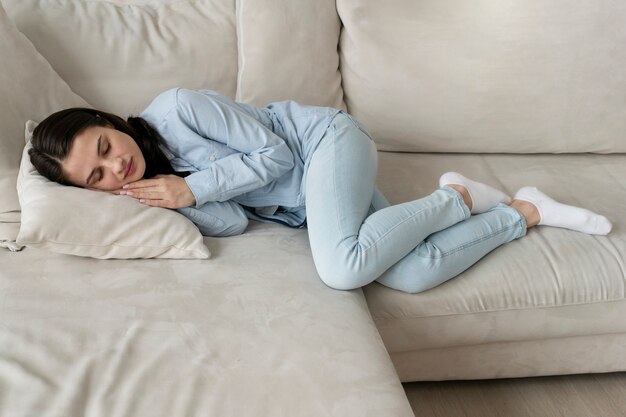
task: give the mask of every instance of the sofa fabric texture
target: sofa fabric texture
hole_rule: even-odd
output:
[[[370,316],[362,291],[338,292],[327,288],[316,276],[304,230],[259,223],[250,227],[247,234],[232,239],[204,238],[204,243],[214,248],[221,259],[178,260],[174,259],[102,260],[39,249],[34,245],[21,252],[1,251],[0,286],[4,289],[0,310],[0,376],[4,401],[0,402],[0,414],[15,416],[50,415],[109,415],[143,417],[182,415],[361,416],[365,415],[408,416],[413,415],[396,372]],[[198,87],[191,73],[204,77],[225,73],[234,84],[238,70],[228,61],[210,60],[215,71],[207,73],[194,59],[204,53],[220,57],[219,48],[209,48],[206,41],[185,47],[185,32],[189,38],[203,34],[201,27],[170,30],[196,18],[209,29],[234,17],[234,7],[224,10],[202,1],[46,1],[26,3],[3,0],[2,4],[44,52],[77,90],[94,100],[94,106],[125,116],[150,102],[154,91],[182,84],[190,88]],[[88,103],[77,97],[33,114],[28,105],[12,119],[1,119],[3,131],[12,127],[16,134],[2,138],[2,146],[12,146],[15,156],[10,193],[17,202],[15,176],[24,148],[24,124],[31,115],[36,123],[54,110]],[[0,30],[9,33],[5,58],[34,55],[33,86],[48,80],[46,62],[25,39],[0,8]],[[238,50],[228,44],[228,36],[213,36],[219,47],[225,46],[234,58]],[[201,81],[201,85],[223,88],[230,85],[218,77]],[[60,100],[72,92],[68,89],[47,92],[50,96]],[[35,92],[19,84],[2,98],[24,90],[36,98]],[[138,42],[148,51],[142,56],[131,55]],[[19,79],[7,69],[1,83]],[[108,62],[110,73],[89,64]],[[189,53],[174,66],[169,66],[181,52]],[[149,66],[157,55],[165,66]],[[264,263],[263,259],[272,259],[283,267]],[[139,36],[130,30],[146,28]],[[220,91],[234,98],[234,90]],[[108,22],[112,34],[103,34]],[[117,46],[100,42],[107,38]]]
[[[379,187],[392,205],[429,194],[436,186],[437,173],[454,169],[467,173],[469,177],[492,184],[510,195],[525,184],[533,184],[558,200],[602,213],[614,223],[613,231],[605,236],[595,236],[560,228],[539,226],[530,229],[524,237],[497,248],[460,275],[430,290],[415,295],[395,291],[377,283],[363,288],[371,313],[403,382],[433,380],[515,377],[626,370],[626,362],[618,362],[626,353],[626,344],[615,344],[626,339],[626,274],[626,233],[623,221],[623,211],[626,204],[626,154],[598,155],[579,154],[559,155],[528,155],[498,154],[490,155],[426,153],[420,154],[379,152]],[[582,346],[594,346],[588,351],[574,341],[577,337],[586,340]],[[606,336],[617,337],[604,347],[601,341]],[[540,345],[545,342],[550,349],[544,358]],[[533,356],[527,348],[532,341],[536,343]],[[507,349],[498,355],[498,346]],[[598,336],[598,341],[594,343],[591,336]]]
[[[237,31],[239,68],[238,72],[236,101],[251,103],[257,106],[263,106],[269,102],[285,100],[294,100],[301,104],[332,107],[346,109],[343,99],[342,81],[339,69],[339,57],[337,49],[341,23],[336,11],[335,0],[300,1],[296,2],[290,0],[237,0],[236,4],[237,10]]]
[[[284,99],[345,109],[371,133],[379,152],[377,187],[393,205],[433,193],[440,174],[453,170],[512,194],[521,186],[534,185],[560,202],[587,208],[610,218],[614,228],[608,236],[595,236],[552,227],[536,226],[523,237],[495,249],[460,275],[426,292],[410,295],[374,283],[353,291],[338,291],[323,285],[313,264],[307,230],[251,221],[245,234],[228,238],[202,237],[211,259],[94,259],[30,247],[18,252],[0,249],[0,391],[0,416],[62,415],[152,417],[179,415],[260,416],[412,416],[401,382],[429,380],[470,379],[626,371],[626,226],[623,214],[626,203],[626,48],[626,5],[617,1],[482,0],[471,5],[457,0],[398,0],[392,5],[372,0],[300,1],[226,0],[0,0],[0,236],[4,247],[22,226],[16,181],[24,146],[24,124],[66,107],[91,106],[126,117],[145,108],[158,93],[174,87],[211,89],[233,99],[258,105]]]
[[[456,0],[398,0],[392,4],[375,0],[337,0],[337,9],[343,25],[339,47],[343,85],[348,110],[370,130],[382,150],[426,152],[535,153],[591,152],[596,153],[626,152],[626,113],[624,65],[626,61],[626,3],[609,0],[592,2],[561,0],[547,2],[483,0],[472,5]]]
[[[9,16],[75,92],[96,108],[125,116],[138,113],[159,93],[182,82],[189,88],[212,86],[221,93],[231,98],[235,97],[237,77],[237,46],[235,0],[193,0],[125,1],[55,0],[1,0]]]
[[[46,60],[35,48],[30,40],[19,31],[0,5],[0,57],[0,95],[1,99],[0,104],[0,248],[7,247],[15,250],[20,247],[14,244],[20,220],[20,207],[16,187],[17,175],[24,146],[24,124],[30,118],[42,118],[55,111],[74,106],[89,106],[86,102],[72,91],[65,81],[60,77]]]
[[[181,260],[171,259],[103,260],[66,255],[29,247],[20,252],[0,251],[0,284],[4,300],[0,304],[0,375],[3,397],[0,403],[0,416],[22,417],[49,415],[139,417],[201,416],[270,416],[274,417],[365,416],[411,417],[412,411],[382,341],[372,321],[362,291],[333,291],[317,278],[305,230],[288,228],[280,225],[254,222],[245,234],[227,238],[204,238],[213,255],[211,259]]]

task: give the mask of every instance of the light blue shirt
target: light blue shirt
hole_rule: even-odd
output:
[[[151,124],[166,141],[160,147],[176,172],[188,171],[192,174],[184,178],[196,200],[195,206],[176,209],[197,225],[204,236],[228,236],[243,233],[250,219],[281,223],[291,227],[304,227],[306,222],[305,199],[305,182],[311,156],[336,114],[344,111],[338,108],[302,105],[292,100],[269,103],[261,109],[251,104],[236,102],[212,90],[200,89],[172,88],[158,95],[139,115]]]

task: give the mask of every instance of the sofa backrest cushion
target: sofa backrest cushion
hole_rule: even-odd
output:
[[[97,108],[124,116],[138,113],[159,93],[173,87],[211,88],[231,98],[235,97],[237,70],[237,46],[235,12],[235,0],[135,0],[123,1],[59,0],[51,1],[29,0],[3,0],[7,13],[71,88]]]
[[[15,241],[20,219],[20,207],[16,187],[17,176],[24,147],[24,124],[29,118],[40,121],[51,113],[69,107],[79,106],[90,107],[82,98],[76,95],[38,52],[30,41],[20,32],[9,18],[0,4],[0,182],[0,247],[7,246],[7,242]]]
[[[608,1],[526,0],[483,0],[476,2],[427,0],[397,0],[391,4],[374,0],[337,0],[337,8],[343,24],[340,42],[340,65],[348,110],[371,131],[381,150],[436,152],[483,152],[536,153],[589,152],[599,153],[626,152],[626,71],[626,7],[623,2]]]
[[[239,43],[239,70],[236,100],[262,106],[270,102],[291,99],[303,104],[325,106],[346,109],[343,99],[337,47],[341,24],[335,5],[335,0],[237,0],[237,27]]]

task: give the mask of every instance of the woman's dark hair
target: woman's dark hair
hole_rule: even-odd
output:
[[[126,120],[114,114],[83,107],[74,107],[55,112],[39,123],[34,130],[31,142],[33,147],[29,151],[30,161],[39,173],[50,180],[65,185],[74,185],[63,176],[61,162],[67,157],[76,136],[91,126],[105,126],[110,125],[115,129],[127,134],[133,138],[139,147],[144,157],[146,164],[144,178],[150,178],[159,174],[171,174],[184,176],[184,174],[175,172],[168,160],[157,145],[164,142],[163,138],[147,121],[140,117],[131,116]]]

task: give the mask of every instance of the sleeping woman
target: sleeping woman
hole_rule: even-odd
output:
[[[136,117],[122,118],[113,114],[88,108],[70,108],[51,114],[38,125],[33,133],[30,158],[38,172],[50,180],[66,185],[130,196],[145,205],[173,209],[186,216],[207,236],[230,236],[244,233],[250,219],[265,222],[275,222],[294,228],[306,227],[314,263],[321,280],[331,288],[342,290],[356,289],[374,281],[394,289],[412,293],[428,290],[458,275],[497,247],[526,235],[527,229],[539,225],[565,228],[588,234],[608,234],[613,226],[607,218],[583,208],[557,202],[532,185],[520,188],[512,199],[502,191],[454,172],[445,172],[439,179],[439,188],[422,198],[391,206],[376,186],[377,149],[371,134],[352,116],[341,109],[303,105],[291,100],[270,103],[263,108],[233,101],[213,90],[174,88],[160,94]]]

